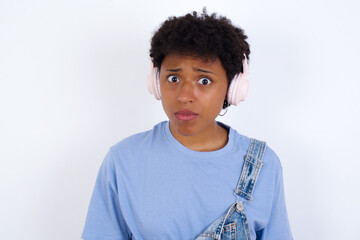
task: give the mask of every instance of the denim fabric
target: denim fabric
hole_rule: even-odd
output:
[[[245,157],[240,177],[236,188],[234,191],[237,201],[231,205],[226,214],[222,216],[215,221],[201,234],[195,240],[215,240],[213,239],[222,240],[251,240],[250,232],[244,208],[243,204],[245,203],[249,204],[249,201],[253,200],[252,195],[256,181],[263,164],[262,160],[266,146],[266,143],[255,139],[251,139],[250,145],[247,153]],[[244,202],[240,201],[240,197],[246,200]]]

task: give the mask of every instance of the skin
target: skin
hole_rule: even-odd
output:
[[[215,119],[221,111],[228,87],[226,72],[221,62],[218,58],[214,60],[207,60],[203,58],[194,56],[174,54],[166,55],[162,63],[160,73],[160,89],[163,108],[170,121],[170,131],[177,140],[185,146],[193,150],[200,151],[214,151],[223,148],[226,144],[228,140],[228,134],[227,130],[216,123]],[[188,110],[198,114],[196,118],[189,121],[179,120],[175,113],[182,110]]]

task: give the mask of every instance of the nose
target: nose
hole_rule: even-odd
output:
[[[194,102],[195,98],[195,86],[190,82],[183,82],[183,83],[180,87],[178,95],[178,99],[177,100],[181,103],[185,103]]]

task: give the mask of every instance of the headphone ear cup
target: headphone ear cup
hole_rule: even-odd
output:
[[[159,77],[159,73],[158,68],[154,67],[152,63],[151,62],[150,71],[150,72],[147,78],[147,85],[149,93],[153,94],[157,100],[159,100],[161,99],[160,90]]]
[[[249,86],[248,75],[248,70],[247,59],[245,55],[243,56],[245,57],[242,62],[243,66],[243,72],[236,75],[235,76],[232,80],[228,90],[227,99],[229,104],[237,106],[240,102],[245,100],[246,98]]]

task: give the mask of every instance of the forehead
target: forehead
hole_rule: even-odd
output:
[[[161,68],[175,68],[173,67],[179,68],[189,66],[199,67],[211,69],[219,71],[225,71],[221,62],[219,58],[214,58],[201,56],[186,54],[171,53],[173,54],[168,54],[163,60],[161,66]]]

